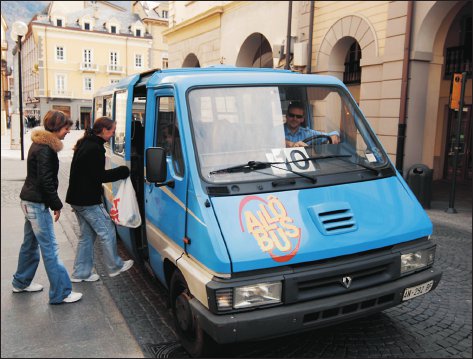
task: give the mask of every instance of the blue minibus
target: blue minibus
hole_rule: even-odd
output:
[[[442,273],[433,267],[436,245],[431,241],[432,223],[396,168],[345,85],[335,77],[297,73],[287,70],[216,66],[212,67],[155,70],[133,75],[98,91],[94,96],[93,117],[110,116],[116,123],[116,133],[106,145],[106,168],[129,165],[143,224],[137,228],[117,227],[118,235],[133,258],[150,271],[168,290],[177,333],[184,348],[193,356],[205,356],[218,344],[236,343],[286,335],[347,321],[395,306],[431,291],[438,285]],[[295,103],[302,104],[301,127],[310,135],[295,146],[286,147],[288,107]],[[104,184],[104,199],[109,209],[119,184]],[[335,142],[329,134],[339,136]]]

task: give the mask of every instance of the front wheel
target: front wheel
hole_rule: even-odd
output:
[[[183,347],[192,357],[209,356],[215,352],[216,344],[200,326],[195,316],[194,316],[189,302],[192,298],[185,280],[180,271],[176,270],[172,276],[170,286],[170,295],[171,307],[173,314],[175,327],[180,340]]]

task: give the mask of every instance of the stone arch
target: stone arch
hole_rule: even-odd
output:
[[[263,34],[259,33],[253,33],[245,39],[242,45],[238,54],[236,62],[236,66],[241,67],[248,67],[269,68],[273,68],[273,58],[272,49],[270,44],[268,40]]]
[[[194,53],[191,53],[187,55],[183,62],[182,67],[201,67],[200,64],[200,63],[197,57]]]
[[[449,110],[448,105],[448,98],[451,79],[444,78],[444,71],[446,48],[452,39],[452,27],[459,16],[468,11],[471,15],[471,3],[464,1],[434,1],[428,8],[424,8],[418,24],[414,27],[410,58],[410,68],[409,93],[423,93],[425,96],[410,96],[407,112],[409,114],[416,113],[415,119],[408,116],[407,121],[405,152],[405,168],[415,163],[423,163],[434,169],[434,180],[441,179],[443,175],[445,162],[445,150],[447,143],[447,130]],[[471,103],[471,91],[465,91],[465,103]],[[471,89],[471,79],[468,79],[466,88]]]
[[[374,29],[369,20],[359,15],[349,15],[337,20],[327,31],[323,39],[316,56],[316,63],[315,72],[333,72],[338,78],[344,70],[343,64],[348,47],[353,41],[353,39],[357,41],[360,46],[364,58],[373,58],[378,57],[378,40]]]

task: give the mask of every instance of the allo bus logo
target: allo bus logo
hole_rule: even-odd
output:
[[[248,231],[253,237],[262,251],[269,254],[274,261],[281,262],[286,262],[293,258],[297,253],[300,246],[301,232],[301,228],[294,224],[293,218],[289,217],[287,212],[283,204],[277,197],[270,195],[266,200],[258,196],[246,196],[240,203],[239,210],[240,224],[242,232]]]

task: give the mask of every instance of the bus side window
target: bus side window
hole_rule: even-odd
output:
[[[167,156],[171,157],[175,173],[179,176],[184,175],[184,167],[181,143],[178,123],[176,119],[175,104],[173,97],[160,97],[158,103],[158,117],[157,121],[158,125],[157,127],[156,142],[157,147],[162,147],[166,150]]]
[[[125,138],[126,130],[127,98],[128,94],[127,90],[122,92],[117,92],[115,96],[115,119],[116,125],[115,134],[113,142],[113,152],[121,156],[125,156]]]

